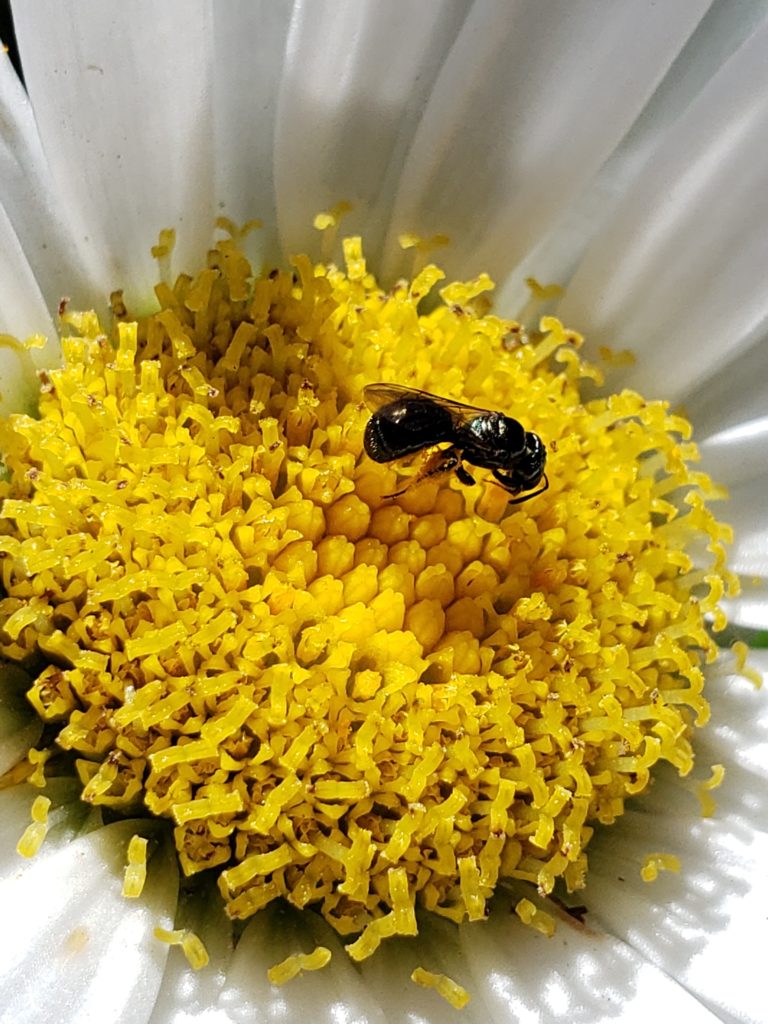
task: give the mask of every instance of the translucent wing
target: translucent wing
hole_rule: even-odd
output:
[[[376,412],[385,406],[395,402],[416,398],[433,402],[450,413],[457,424],[464,423],[478,415],[485,415],[490,410],[465,404],[450,399],[417,389],[395,384],[379,383],[369,385],[364,388],[363,395],[365,401],[371,411]]]

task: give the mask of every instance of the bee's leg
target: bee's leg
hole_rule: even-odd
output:
[[[509,493],[513,495],[519,494],[521,490],[519,483],[514,477],[506,473],[503,470],[495,469],[492,472],[495,481]]]
[[[455,471],[457,472],[461,466],[461,460],[458,452],[455,448],[451,447],[444,450],[439,450],[433,453],[426,461],[417,479],[420,480],[428,479]]]
[[[400,496],[412,487],[429,479],[444,475],[458,469],[462,464],[457,450],[453,448],[449,449],[433,451],[425,461],[416,476],[412,478],[406,486],[398,491],[385,495],[386,499]]]
[[[506,474],[501,470],[494,470],[493,475],[497,483],[501,485],[505,490],[514,497],[508,504],[519,504],[543,493],[549,488],[549,482],[547,476],[543,473],[543,485],[538,490],[534,490],[530,493],[515,497],[520,494],[522,489],[518,481],[514,480],[512,476]]]
[[[459,461],[455,467],[456,476],[462,484],[469,486],[475,485],[476,481],[472,475],[467,471],[463,464]]]
[[[436,453],[430,458],[424,467],[419,479],[423,479],[454,472],[461,483],[468,486],[475,485],[476,480],[464,466],[458,449],[452,447]]]
[[[406,492],[411,485],[409,482],[406,486],[395,492],[391,492],[381,496],[386,499],[394,498],[400,496]]]

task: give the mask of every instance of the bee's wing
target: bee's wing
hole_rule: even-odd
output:
[[[366,386],[363,391],[364,400],[373,413],[391,403],[409,398],[420,398],[429,400],[450,412],[456,423],[463,423],[477,415],[487,414],[487,409],[472,406],[428,392],[396,384],[378,383]]]
[[[425,392],[395,384],[377,383],[366,386],[363,390],[363,398],[370,410],[374,412],[391,403],[410,397],[434,397]]]

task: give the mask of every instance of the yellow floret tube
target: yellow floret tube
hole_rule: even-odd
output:
[[[31,809],[32,822],[26,828],[17,845],[17,852],[27,858],[33,857],[39,850],[44,840],[48,830],[48,814],[51,804],[51,799],[38,795],[33,802]]]
[[[321,969],[330,962],[332,954],[326,947],[318,946],[310,954],[294,954],[269,969],[267,973],[269,982],[276,986],[280,986],[298,976],[304,971],[312,971]]]
[[[122,889],[122,895],[126,898],[138,898],[142,892],[146,881],[147,869],[147,848],[148,842],[146,838],[134,835],[130,840],[127,853],[127,865],[124,871],[124,877]]]
[[[193,932],[187,929],[168,930],[158,926],[154,930],[154,936],[160,941],[172,946],[179,946],[191,967],[195,970],[200,970],[209,964],[209,955],[201,939]]]
[[[470,995],[465,989],[446,975],[432,972],[418,966],[411,974],[411,981],[423,987],[432,988],[448,1002],[454,1009],[462,1009],[470,1000]]]

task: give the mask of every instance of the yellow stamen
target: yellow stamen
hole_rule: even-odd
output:
[[[146,881],[147,867],[146,855],[148,842],[146,838],[135,835],[130,840],[127,853],[127,865],[124,872],[124,879],[122,889],[122,895],[127,898],[136,898],[141,895]]]
[[[48,814],[51,804],[50,798],[39,796],[33,802],[31,809],[32,823],[26,828],[17,845],[17,852],[27,858],[33,857],[39,850],[44,840],[48,830]]]
[[[536,907],[533,902],[523,897],[515,906],[515,912],[522,922],[540,932],[549,938],[554,934],[556,926],[555,920],[552,916]]]
[[[717,805],[711,793],[711,791],[719,787],[724,780],[725,774],[725,767],[721,764],[712,765],[710,778],[699,782],[696,789],[701,805],[701,813],[703,817],[710,817],[714,815]]]
[[[209,964],[209,956],[203,943],[195,933],[186,929],[181,929],[170,931],[158,926],[154,930],[155,937],[160,941],[172,946],[180,946],[190,966],[195,970],[200,970]]]
[[[309,954],[298,954],[292,955],[269,969],[267,973],[268,979],[272,985],[280,986],[298,976],[304,971],[314,971],[322,968],[330,962],[332,954],[330,950],[322,946],[318,946]]]
[[[411,981],[423,987],[432,988],[454,1008],[461,1009],[470,1002],[470,995],[463,987],[445,975],[431,972],[419,966],[411,973]]]
[[[679,872],[681,868],[679,858],[671,854],[659,853],[655,853],[646,855],[640,874],[644,881],[651,882],[656,880],[660,871],[666,871]]]

